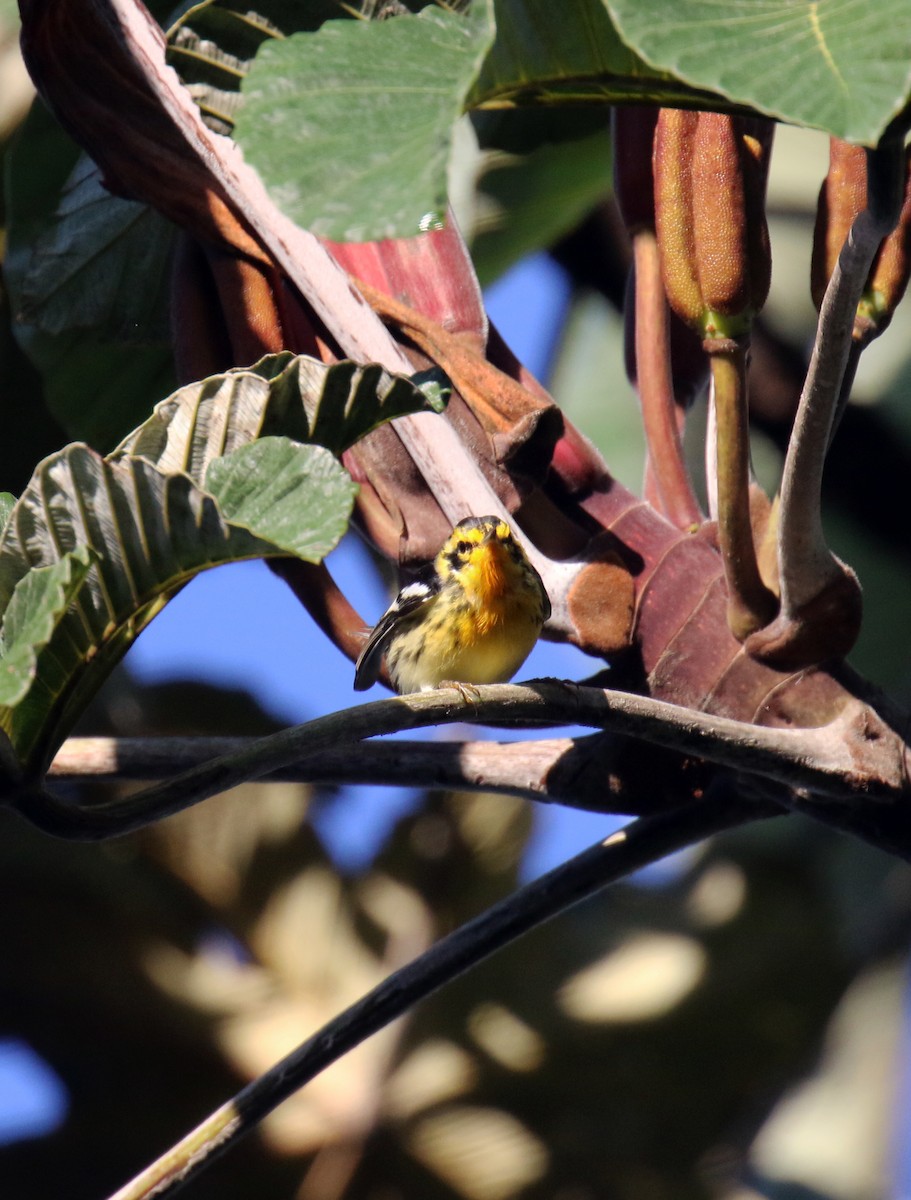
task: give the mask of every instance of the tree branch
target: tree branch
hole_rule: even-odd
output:
[[[540,726],[582,725],[638,737],[661,746],[781,783],[789,788],[842,800],[907,800],[906,745],[886,720],[859,701],[849,701],[835,721],[816,729],[764,727],[694,711],[647,697],[540,679],[524,685],[491,685],[472,688],[470,701],[459,690],[446,688],[357,706],[266,737],[124,799],[87,808],[75,807],[36,787],[26,787],[6,799],[28,821],[56,836],[89,841],[125,834],[248,780],[257,779],[315,753],[372,737],[430,724],[534,722]]]
[[[413,1006],[515,939],[631,872],[724,829],[766,815],[768,811],[708,797],[698,804],[640,819],[508,897],[447,936],[332,1020],[276,1065],[219,1108],[176,1145],[109,1199],[137,1200],[174,1194],[253,1128],[280,1103],[353,1048],[409,1010]]]
[[[563,757],[599,735],[581,739],[561,738],[519,742],[427,742],[411,740],[369,741],[360,744],[354,757],[349,744],[315,753],[263,777],[265,782],[287,781],[328,785],[357,784],[442,788],[503,793],[588,808],[567,792],[553,791],[548,775]],[[154,737],[142,738],[78,737],[67,740],[52,764],[48,775],[51,780],[107,782],[162,779],[218,758],[248,749],[256,739],[243,737]]]
[[[522,742],[464,741],[367,740],[358,744],[356,755],[348,744],[318,752],[263,777],[263,781],[285,781],[334,786],[350,784],[457,790],[512,795],[543,803],[554,803],[584,811],[641,816],[654,811],[648,795],[654,791],[655,775],[641,787],[629,787],[616,765],[623,755],[622,740],[606,732],[574,738],[544,738]],[[98,782],[162,779],[205,762],[250,747],[255,739],[240,737],[196,737],[69,738],[49,768],[51,781]],[[691,773],[682,782],[675,803],[682,803],[693,783]]]

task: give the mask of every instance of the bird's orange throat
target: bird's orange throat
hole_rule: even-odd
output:
[[[471,584],[479,605],[497,608],[513,585],[509,571],[510,561],[497,543],[486,543],[478,548],[472,561],[472,573]]]

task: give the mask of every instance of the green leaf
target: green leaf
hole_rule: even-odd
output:
[[[145,626],[180,587],[199,571],[224,562],[286,553],[288,549],[226,518],[215,500],[183,473],[165,473],[144,459],[125,456],[109,463],[85,446],[75,444],[43,461],[13,511],[0,544],[0,607],[8,613],[18,586],[37,569],[53,567],[69,554],[89,550],[94,560],[76,597],[53,629],[26,704],[0,710],[0,722],[26,769],[41,769],[114,665]],[[349,480],[347,499],[340,487],[333,495],[342,512],[333,515],[333,528],[344,527],[354,490]],[[322,499],[321,483],[311,497],[304,494],[310,484],[299,475],[294,486],[301,490],[293,499],[300,511]]]
[[[493,36],[489,0],[477,0],[468,18],[435,7],[381,22],[329,21],[316,32],[264,43],[243,85],[244,103],[234,131],[247,159],[256,167],[282,210],[299,224],[320,235],[346,242],[408,236],[440,225],[446,210],[446,173],[452,130]]]
[[[144,456],[165,471],[184,470],[201,486],[210,463],[257,438],[279,435],[301,442],[317,442],[338,455],[381,422],[429,407],[439,411],[447,388],[439,371],[424,372],[414,380],[390,374],[374,364],[362,367],[348,361],[329,366],[311,358],[284,353],[265,357],[252,367],[233,370],[184,387],[157,406],[152,416],[119,446],[114,457],[128,454]]]
[[[232,525],[241,527],[287,552],[311,563],[319,563],[339,541],[347,528],[348,519],[358,487],[333,455],[321,446],[299,444],[281,437],[267,437],[256,441],[212,462],[206,474],[206,489],[216,498],[223,513]]]
[[[669,76],[650,67],[623,41],[600,0],[564,0],[558,5],[549,0],[494,0],[496,36],[469,101],[479,106],[496,98],[502,101],[520,99],[527,103],[593,98],[620,99],[647,94],[650,87],[659,95],[661,82],[670,95],[672,81]]]
[[[0,723],[27,769],[40,769],[118,659],[173,594],[194,574],[215,564],[246,558],[293,554],[312,562],[320,562],[345,532],[357,487],[330,451],[338,453],[383,420],[429,406],[426,393],[411,380],[347,362],[331,366],[285,353],[266,357],[252,368],[232,371],[181,389],[159,405],[153,415],[106,460],[83,445],[72,445],[45,460],[10,513],[0,544],[0,611],[10,615],[17,594],[31,598],[66,577],[60,562],[75,554],[90,554],[92,563],[72,604],[52,603],[56,621],[39,656],[27,696],[0,709]],[[15,697],[32,668],[25,649],[17,659]],[[426,372],[422,384],[430,393],[442,391],[439,372]],[[323,440],[330,446],[299,444]]]
[[[325,20],[348,16],[335,0],[310,0],[302,5],[299,0],[257,0],[256,11],[251,10],[248,0],[201,0],[179,15],[167,33],[167,60],[189,88],[207,123],[219,132],[230,133],[242,101],[239,87],[262,42],[275,38],[279,39],[302,30],[316,30]]]
[[[101,451],[110,449],[130,429],[143,419],[158,399],[172,390],[175,382],[172,352],[166,345],[134,346],[109,341],[103,331],[72,331],[58,335],[45,334],[19,324],[15,329],[16,341],[42,375],[44,399],[49,410],[69,434],[87,442]]]
[[[96,171],[40,104],[35,104],[9,153],[6,165],[8,230],[3,274],[14,315],[13,329],[18,342],[42,375],[47,405],[72,434],[107,449],[148,412],[155,400],[174,386],[167,318],[166,263],[170,235],[163,221],[140,205],[109,196],[100,185]]]
[[[436,413],[441,413],[445,410],[451,396],[452,388],[451,382],[442,370],[437,367],[432,367],[420,372],[415,373],[410,379],[411,384],[421,393],[424,402],[422,406]],[[408,412],[420,411],[419,407],[404,409],[399,415],[404,415]],[[388,405],[391,399],[388,393],[384,404]],[[380,421],[385,421],[389,417],[381,416]],[[405,398],[403,396],[400,401],[404,403]]]
[[[311,424],[309,439],[339,454],[379,425],[396,417],[428,409],[439,412],[445,407],[451,388],[444,374],[436,368],[423,372],[411,379],[389,373],[377,365],[360,366],[347,361],[328,367],[316,360],[301,357],[288,370],[297,375],[299,391]]]
[[[882,0],[874,5],[862,0],[676,0],[670,7],[665,0],[603,0],[625,40],[654,67],[670,71],[694,86],[716,90],[738,103],[750,105],[791,123],[820,128],[847,140],[874,145],[911,96],[911,9],[906,0]]]
[[[0,710],[17,705],[25,699],[34,683],[38,672],[39,654],[49,643],[68,607],[84,581],[93,560],[91,552],[84,546],[49,566],[30,570],[17,584],[6,611],[0,635]]]
[[[168,318],[169,259],[177,231],[146,205],[112,196],[102,184],[100,172],[88,157],[82,155],[65,184],[52,220],[26,248],[18,246],[14,256],[17,320],[50,334],[101,327],[113,338],[130,342],[165,341],[170,334]]]

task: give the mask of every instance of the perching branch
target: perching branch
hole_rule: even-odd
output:
[[[448,688],[360,705],[257,740],[252,744],[123,799],[87,808],[73,806],[36,787],[13,795],[7,802],[34,825],[56,836],[81,840],[96,840],[128,833],[245,781],[255,779],[331,747],[356,744],[363,739],[431,724],[540,722],[542,726],[581,725],[639,737],[660,746],[779,782],[788,787],[845,801],[859,797],[896,801],[909,795],[904,757],[907,748],[888,723],[860,701],[847,702],[838,718],[820,729],[768,728],[693,711],[647,697],[540,679],[524,685],[491,685],[472,688],[470,701],[457,690]]]
[[[447,936],[325,1025],[285,1058],[209,1116],[188,1135],[109,1199],[132,1200],[173,1195],[286,1099],[338,1059],[430,995],[517,938],[631,872],[731,826],[767,815],[765,810],[709,796],[699,804],[640,819],[513,894]]]

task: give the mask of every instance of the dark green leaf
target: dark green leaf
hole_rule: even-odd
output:
[[[489,0],[477,0],[467,19],[435,7],[382,22],[327,22],[318,31],[264,44],[243,85],[245,103],[237,119],[236,136],[284,212],[299,224],[323,236],[350,242],[408,236],[439,225],[446,210],[446,171],[452,130],[493,36]]]
[[[81,547],[49,566],[31,570],[20,579],[9,602],[0,631],[0,711],[23,702],[31,688],[38,670],[39,654],[51,640],[68,607],[84,581],[93,559],[92,553],[85,547]]]
[[[45,401],[49,410],[69,434],[80,438],[101,451],[109,450],[131,428],[144,418],[158,399],[172,390],[175,383],[172,352],[164,342],[149,346],[133,346],[110,341],[102,331],[70,332],[58,335],[43,334],[20,325],[16,330],[17,341],[25,353],[37,367],[43,379]]]
[[[103,186],[98,168],[83,155],[66,182],[52,220],[26,248],[21,245],[13,256],[17,320],[50,334],[101,327],[110,337],[129,342],[164,341],[169,335],[168,313],[169,259],[175,235],[175,228],[147,206],[111,195]]]
[[[470,102],[487,104],[494,98],[524,98],[529,101],[565,98],[629,97],[636,94],[635,90],[654,86],[669,77],[651,68],[629,48],[618,33],[601,0],[567,0],[557,5],[548,0],[494,0],[496,39],[484,63]]]
[[[319,563],[344,535],[358,487],[338,461],[329,451],[318,445],[301,445],[286,438],[268,437],[256,441],[212,462],[206,476],[206,488],[216,499],[227,520],[285,551],[309,562]]]
[[[847,140],[874,145],[911,94],[911,9],[906,0],[883,0],[875,5],[858,0],[676,0],[670,7],[665,0],[603,0],[625,40],[655,67],[670,71],[694,86],[718,91],[738,103],[750,105],[791,123],[820,128]]]
[[[73,445],[44,461],[11,514],[0,547],[0,608],[6,610],[21,581],[36,569],[52,567],[69,554],[88,548],[95,559],[77,596],[53,630],[26,704],[0,711],[0,721],[26,768],[40,768],[66,734],[90,697],[142,629],[186,581],[201,570],[220,563],[287,552],[284,548],[225,518],[213,497],[205,493],[185,473],[164,473],[142,458],[124,457],[109,463],[83,445]]]
[[[300,358],[289,369],[289,373],[296,373],[300,395],[311,424],[309,439],[339,454],[379,425],[395,417],[417,412],[427,408],[440,413],[443,409],[451,389],[448,381],[438,369],[423,372],[413,380],[389,373],[377,365],[359,366],[351,362],[344,362],[328,367],[314,359]]]
[[[42,374],[47,405],[72,434],[107,449],[148,412],[154,402],[174,385],[166,313],[166,225],[141,206],[112,197],[103,191],[93,168],[40,104],[34,105],[6,162],[8,218],[4,279],[9,291],[17,341]]]

